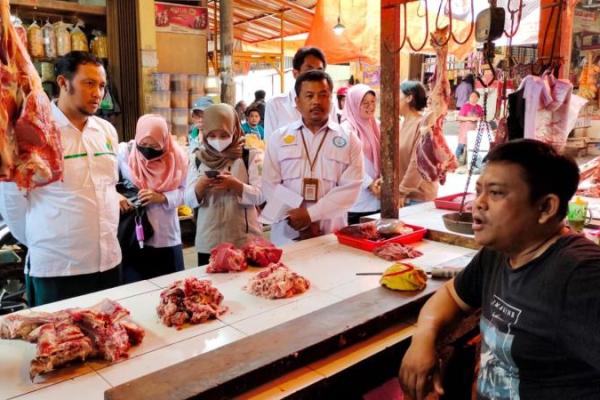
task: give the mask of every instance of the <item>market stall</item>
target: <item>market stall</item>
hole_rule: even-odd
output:
[[[356,273],[383,272],[390,263],[367,252],[339,244],[333,235],[294,244],[284,249],[283,261],[291,268],[311,281],[311,288],[304,294],[286,299],[272,300],[256,297],[242,290],[255,270],[234,274],[207,274],[203,267],[39,307],[33,311],[56,311],[71,307],[88,307],[105,298],[117,301],[131,312],[131,319],[147,332],[141,345],[132,347],[128,360],[112,364],[94,361],[78,364],[38,377],[34,383],[29,380],[29,362],[34,356],[36,346],[22,341],[0,341],[0,353],[3,359],[0,389],[0,398],[50,398],[58,394],[68,397],[85,387],[90,399],[104,397],[104,391],[109,390],[106,398],[143,398],[144,393],[161,398],[203,393],[237,394],[297,368],[306,368],[321,376],[325,373],[312,364],[325,356],[397,324],[412,324],[422,301],[440,286],[441,281],[430,281],[423,292],[393,292],[380,287],[379,276],[363,276]],[[190,276],[208,279],[223,293],[228,311],[216,320],[178,330],[162,325],[156,313],[160,292],[174,281]],[[425,254],[413,262],[426,270],[462,257],[472,256],[474,250],[425,240],[415,246]]]

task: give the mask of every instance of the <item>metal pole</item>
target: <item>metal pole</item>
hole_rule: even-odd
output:
[[[281,45],[280,52],[280,66],[279,70],[280,78],[280,91],[282,94],[285,90],[285,63],[284,40],[284,12],[281,12],[280,17],[280,47]]]
[[[399,90],[400,84],[400,7],[395,0],[382,0],[381,8],[381,163],[382,177],[381,214],[382,218],[398,218],[400,196],[399,191],[400,180],[399,173],[399,137],[400,133],[399,118],[400,94]]]
[[[234,105],[235,101],[235,84],[233,76],[233,6],[234,8],[233,0],[220,0],[220,18],[221,34],[220,38],[221,46],[220,69],[221,83],[221,102]]]

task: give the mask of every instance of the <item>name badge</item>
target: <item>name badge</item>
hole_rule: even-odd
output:
[[[318,194],[318,186],[319,182],[318,179],[310,178],[304,178],[303,183],[303,196],[305,201],[314,202],[318,200],[317,196]]]

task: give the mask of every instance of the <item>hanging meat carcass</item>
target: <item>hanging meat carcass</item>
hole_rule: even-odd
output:
[[[447,113],[450,94],[450,87],[447,75],[447,60],[448,48],[447,43],[443,45],[448,34],[448,28],[439,29],[432,33],[431,43],[435,50],[437,59],[436,66],[434,87],[430,95],[431,99],[428,114],[422,127],[422,136],[417,148],[417,164],[418,170],[424,179],[431,182],[439,180],[442,185],[445,181],[447,172],[454,171],[458,166],[456,158],[448,146],[443,133],[443,124]]]
[[[63,164],[60,132],[51,115],[50,102],[43,90],[40,78],[32,63],[27,51],[11,23],[8,0],[0,0],[0,154],[0,181],[14,181],[20,188],[28,190],[62,179]]]

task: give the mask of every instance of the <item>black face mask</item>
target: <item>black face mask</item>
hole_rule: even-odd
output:
[[[151,160],[159,157],[163,154],[164,150],[157,150],[153,148],[149,147],[145,147],[138,145],[136,145],[137,149],[147,160]]]

